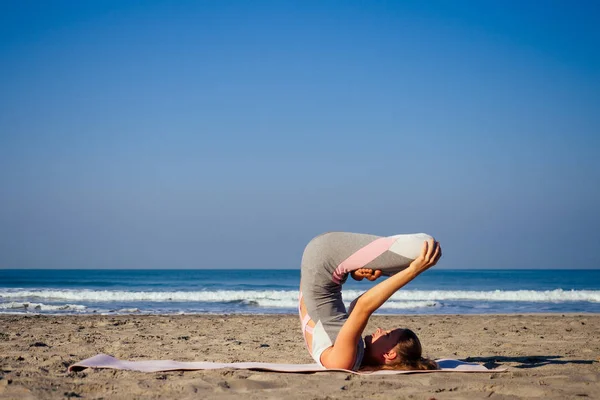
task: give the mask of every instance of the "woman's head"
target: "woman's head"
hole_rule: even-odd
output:
[[[378,328],[373,334],[365,336],[365,364],[386,369],[418,370],[425,369],[437,369],[438,367],[434,361],[422,358],[422,349],[420,341],[414,332],[409,329],[398,329],[387,331]]]

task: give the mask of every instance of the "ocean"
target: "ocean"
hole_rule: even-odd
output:
[[[0,270],[0,313],[35,314],[267,314],[296,313],[300,270]],[[467,314],[600,312],[600,270],[456,270],[432,269],[424,273],[397,293],[379,310],[377,314]],[[375,284],[367,281],[356,282],[349,278],[343,289],[344,301],[349,302]]]

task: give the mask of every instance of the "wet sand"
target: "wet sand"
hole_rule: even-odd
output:
[[[458,358],[482,363],[491,368],[506,367],[509,372],[484,374],[435,374],[383,376],[357,376],[344,373],[289,374],[232,370],[151,373],[105,370],[89,370],[67,373],[68,365],[103,352],[124,360],[171,359],[186,361],[312,363],[303,343],[297,317],[292,315],[278,316],[197,316],[46,316],[0,315],[0,399],[61,399],[65,398],[114,399],[240,399],[413,399],[508,399],[531,398],[557,399],[576,398],[600,399],[600,314],[547,315],[414,316],[374,316],[367,328],[369,332],[380,326],[384,328],[409,327],[420,336],[427,356],[434,358]]]

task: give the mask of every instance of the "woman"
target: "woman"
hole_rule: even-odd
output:
[[[363,368],[402,369],[437,369],[435,362],[421,358],[421,344],[414,333],[407,329],[397,329],[390,331],[379,329],[362,339],[361,335],[371,315],[398,290],[436,263],[441,256],[441,247],[431,236],[424,234],[398,235],[389,237],[340,232],[330,232],[314,238],[307,246],[302,257],[299,309],[305,343],[315,361],[326,368],[356,370]],[[390,277],[369,290],[352,302],[348,313],[342,301],[341,287],[349,273],[356,280],[368,279],[373,281],[383,274]]]

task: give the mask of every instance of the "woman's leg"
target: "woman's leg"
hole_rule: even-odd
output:
[[[387,237],[352,233],[334,232],[329,234],[328,241],[331,247],[330,251],[337,264],[332,274],[332,280],[339,284],[346,274],[361,268],[366,268],[374,270],[381,270],[383,275],[390,276],[408,267],[412,261],[418,257],[424,242],[433,238],[424,233],[395,235]]]

